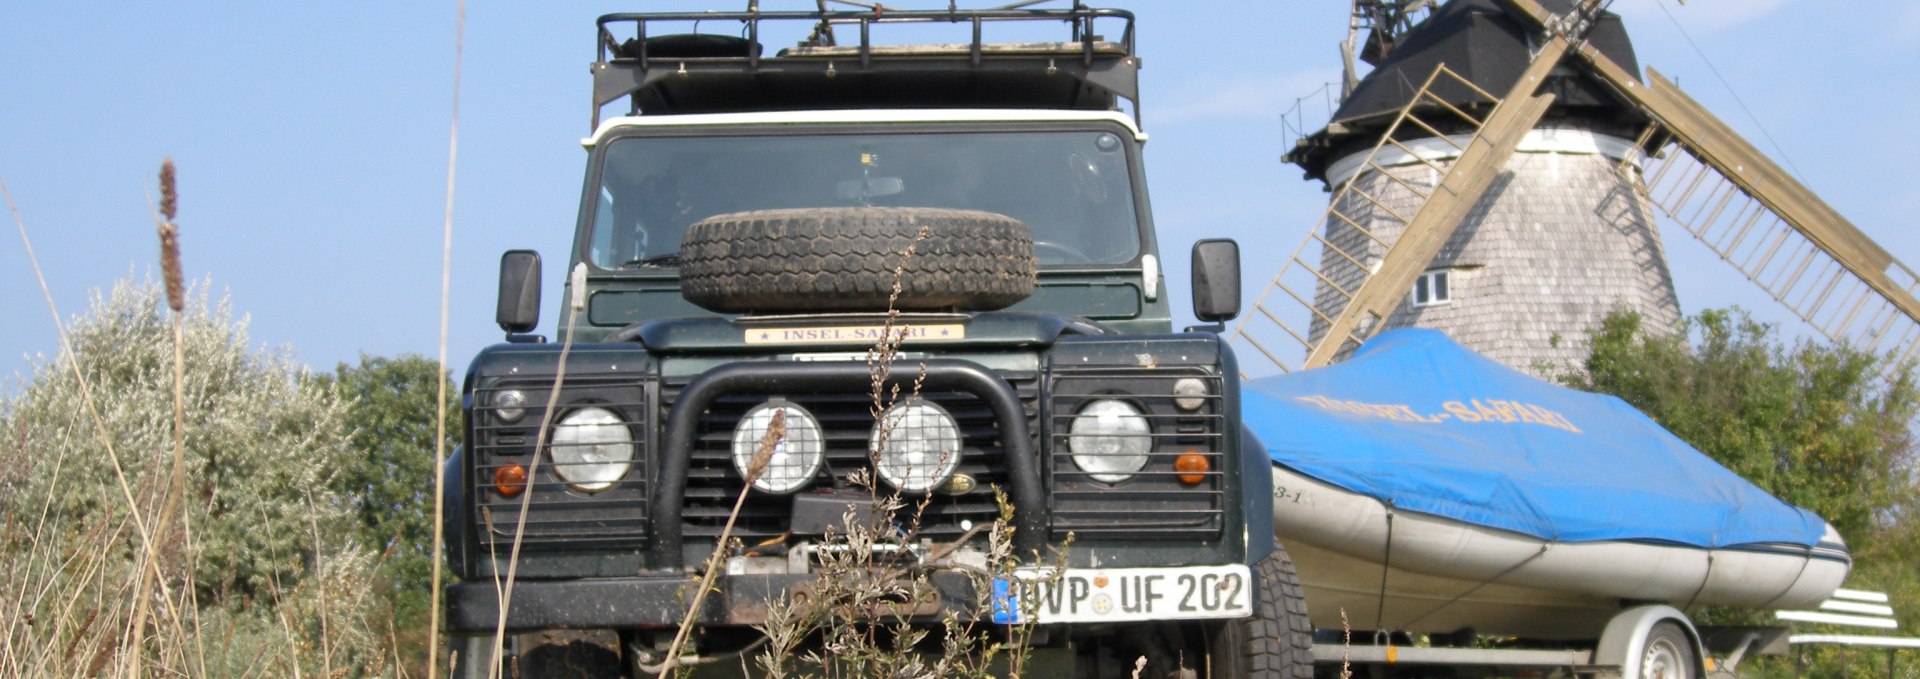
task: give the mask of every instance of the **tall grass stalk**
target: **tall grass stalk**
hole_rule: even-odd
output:
[[[716,546],[706,563],[699,585],[677,630],[658,673],[663,676],[679,667],[682,652],[698,616],[728,553],[737,519],[754,484],[765,471],[771,460],[773,451],[786,435],[785,409],[776,409],[743,477],[743,486],[716,542]]]
[[[445,193],[439,310],[438,355],[439,375],[447,372],[447,341],[449,321],[450,278],[459,124],[460,87],[464,37],[465,0],[458,0],[455,31],[455,47],[446,188]],[[446,383],[441,380],[436,392],[436,422],[433,513],[432,526],[429,643],[427,649],[428,679],[437,679],[443,569],[443,531],[446,442]]]
[[[93,398],[89,384],[76,361],[69,361],[83,401],[111,465],[123,499],[140,540],[142,551],[141,558],[156,577],[160,574],[157,553],[130,486],[111,436]],[[0,197],[4,197],[22,240],[23,245],[53,319],[62,348],[70,357],[73,353],[71,343],[34,251],[23,219],[5,182],[0,180]],[[133,636],[132,655],[138,656],[138,631],[130,626],[127,633]],[[138,665],[137,659],[130,667],[137,675]],[[163,596],[170,598],[162,581]]]
[[[157,219],[165,284],[127,282],[94,299],[90,313],[68,325],[55,306],[9,188],[0,184],[58,331],[61,355],[36,366],[23,394],[0,398],[0,648],[0,677],[327,676],[331,679],[390,675],[367,602],[373,559],[352,545],[344,500],[329,477],[349,455],[342,400],[319,387],[285,356],[248,350],[244,322],[235,324],[224,301],[210,313],[204,294],[192,301],[178,264],[177,194],[165,179]],[[172,346],[152,341],[171,334]]]
[[[497,598],[499,609],[492,646],[491,661],[488,674],[489,678],[498,678],[501,664],[496,660],[501,657],[506,634],[507,619],[517,573],[527,518],[534,493],[532,488],[541,459],[541,455],[534,455],[527,465],[526,475],[528,487],[522,494],[512,538],[505,581],[499,580],[498,569],[494,569]],[[557,362],[555,375],[535,438],[536,445],[548,442],[575,337],[576,321],[586,309],[585,275],[586,265],[581,262],[570,272],[568,289],[569,295],[567,321]]]
[[[173,454],[167,494],[155,528],[154,540],[160,540],[169,535],[185,486],[184,346],[181,315],[185,308],[185,287],[182,274],[176,217],[178,202],[175,164],[168,158],[163,161],[159,176],[160,206],[155,219],[160,248],[160,259],[168,306],[171,311],[173,422]],[[149,601],[147,593],[154,582],[160,580],[158,563],[161,556],[157,551],[149,557],[156,561],[156,568],[142,573],[135,595],[136,609],[132,624],[132,637],[129,676],[141,677],[142,645]],[[194,642],[204,676],[204,653],[196,633]]]

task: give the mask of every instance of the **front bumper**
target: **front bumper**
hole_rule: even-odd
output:
[[[699,579],[676,575],[516,582],[505,628],[511,632],[559,629],[676,627],[682,622]],[[815,574],[734,574],[719,576],[694,620],[697,625],[754,625],[767,621],[767,603],[808,596],[821,579]],[[902,616],[915,621],[936,622],[949,609],[964,619],[988,619],[988,614],[976,614],[978,600],[972,576],[958,571],[936,571],[930,574],[918,600],[894,604],[885,614]],[[456,583],[446,587],[447,631],[454,634],[494,632],[499,619],[499,601],[493,581]]]

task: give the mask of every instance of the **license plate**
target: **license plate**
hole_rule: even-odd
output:
[[[1251,615],[1252,585],[1248,566],[1238,565],[1109,569],[1077,568],[1022,568],[1010,578],[996,578],[993,583],[992,620],[999,624],[1036,623],[1076,623],[1184,619],[1237,618]]]

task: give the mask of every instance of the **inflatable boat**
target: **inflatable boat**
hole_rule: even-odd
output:
[[[1813,607],[1840,586],[1852,564],[1843,540],[1823,519],[1771,496],[1698,452],[1619,399],[1553,386],[1475,354],[1433,330],[1407,329],[1384,332],[1337,366],[1245,382],[1242,399],[1246,420],[1273,460],[1274,531],[1299,571],[1316,627],[1439,633],[1463,631],[1541,639],[1592,638],[1623,605],[1658,602],[1682,608],[1712,604],[1759,608]]]

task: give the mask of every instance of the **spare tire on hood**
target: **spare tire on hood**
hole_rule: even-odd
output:
[[[887,310],[897,280],[901,289],[892,306],[899,311],[992,310],[1012,305],[1032,294],[1037,269],[1029,228],[1012,217],[984,211],[874,206],[767,210],[717,215],[691,225],[679,249],[683,297],[700,306],[716,312],[866,312]]]

